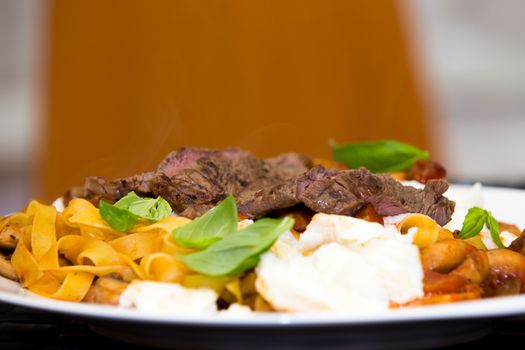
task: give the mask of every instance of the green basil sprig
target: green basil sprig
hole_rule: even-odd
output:
[[[269,249],[280,235],[292,228],[294,222],[293,218],[286,217],[279,219],[263,218],[233,234],[227,236],[218,241],[202,251],[182,256],[181,259],[192,269],[202,274],[212,276],[218,276],[235,275],[245,271],[257,265],[259,261],[261,254]]]
[[[174,240],[183,247],[192,248],[203,249],[223,238],[237,231],[237,210],[235,200],[233,196],[230,195],[217,206],[191,222],[174,230],[173,235]]]
[[[128,211],[114,206],[105,201],[101,200],[99,204],[99,210],[102,217],[111,227],[120,232],[124,232],[128,230],[135,225],[138,220],[137,216]]]
[[[120,232],[125,232],[135,225],[139,220],[143,219],[153,223],[172,214],[172,209],[168,202],[161,197],[153,198],[143,198],[137,195],[132,191],[118,201],[113,205],[105,201],[101,200],[99,204],[99,210],[102,217],[111,227]]]
[[[465,217],[459,237],[462,239],[466,239],[475,236],[480,233],[480,232],[485,224],[488,227],[491,234],[491,237],[495,244],[500,248],[505,248],[499,236],[500,232],[499,225],[495,218],[492,216],[491,212],[478,207],[474,207],[469,209],[467,214]]]
[[[429,158],[428,151],[421,150],[411,145],[391,140],[384,140],[382,141],[338,145],[333,142],[331,143],[334,160],[344,164],[351,168],[357,168],[362,166],[375,173],[402,171],[408,169],[418,160],[425,160]]]

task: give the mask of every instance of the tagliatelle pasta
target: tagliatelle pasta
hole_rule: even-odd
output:
[[[91,286],[95,276],[100,277],[113,274],[126,281],[137,279],[144,279],[156,281],[173,282],[180,281],[191,271],[172,253],[178,251],[182,252],[187,250],[176,245],[171,238],[172,230],[191,220],[179,217],[168,217],[150,225],[142,223],[138,224],[125,235],[114,230],[101,218],[99,210],[89,202],[83,199],[73,199],[63,212],[57,212],[53,206],[47,206],[33,200],[24,212],[13,215],[4,221],[1,225],[16,224],[23,228],[23,233],[11,258],[11,263],[23,286],[40,295],[51,298],[70,301],[82,301]]]
[[[145,279],[161,282],[179,282],[191,271],[175,256],[161,252],[157,252],[149,255],[143,258],[140,265],[145,275]]]

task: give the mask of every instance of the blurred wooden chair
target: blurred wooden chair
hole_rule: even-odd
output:
[[[424,111],[409,63],[396,1],[302,0],[229,0],[207,1],[185,0],[148,1],[54,0],[50,4],[45,123],[41,163],[41,196],[48,200],[59,196],[72,185],[81,184],[86,175],[124,176],[151,169],[171,150],[184,145],[211,147],[241,146],[261,156],[268,156],[287,151],[298,151],[317,156],[330,157],[328,141],[331,137],[339,142],[392,138],[424,147],[428,146]]]

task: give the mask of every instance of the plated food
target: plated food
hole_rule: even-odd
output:
[[[0,273],[38,295],[59,300],[117,305],[142,311],[187,315],[248,315],[257,312],[357,314],[506,295],[519,294],[525,281],[524,237],[517,226],[497,221],[482,205],[480,184],[461,194],[449,192],[444,169],[428,159],[428,154],[407,145],[389,141],[362,145],[334,146],[335,161],[314,159],[298,154],[290,153],[267,159],[258,159],[246,151],[236,149],[216,150],[183,148],[168,154],[155,171],[115,180],[96,177],[87,178],[84,186],[70,190],[51,206],[33,201],[22,211],[3,218],[0,224],[0,243],[3,254],[0,263]]]

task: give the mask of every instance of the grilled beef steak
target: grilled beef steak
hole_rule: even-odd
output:
[[[367,204],[371,204],[376,212],[382,216],[390,216],[410,212],[420,213],[430,216],[440,225],[444,225],[450,220],[455,204],[442,195],[448,188],[448,184],[443,180],[429,180],[423,190],[408,186],[404,186],[399,182],[386,174],[374,175],[364,168],[353,170],[339,170],[316,167],[307,172],[302,178],[297,181],[297,199],[311,209],[317,212],[345,215],[353,215]]]
[[[367,205],[371,205],[380,216],[387,216],[410,212],[423,213],[435,219],[442,226],[450,220],[455,204],[442,195],[449,186],[444,180],[429,180],[423,190],[403,185],[386,174],[378,175],[371,173],[364,168],[353,170],[327,169],[321,166],[312,168],[312,161],[307,157],[294,153],[288,153],[272,158],[262,160],[243,150],[232,148],[223,151],[206,149],[182,148],[170,153],[159,165],[156,171],[121,179],[113,180],[97,177],[88,177],[83,189],[75,188],[69,192],[70,196],[78,196],[91,200],[95,205],[101,199],[115,202],[132,190],[140,195],[161,196],[169,202],[173,209],[181,215],[192,218],[200,216],[231,193],[236,199],[239,212],[250,218],[258,218],[275,211],[301,204],[316,212],[346,215],[353,215]]]
[[[190,148],[183,148],[169,154],[160,164],[155,175],[152,180],[151,186],[154,193],[161,196],[167,200],[177,212],[184,216],[193,218],[202,214],[230,194],[236,197],[240,212],[252,217],[251,213],[242,210],[243,202],[251,200],[258,191],[265,189],[271,189],[302,174],[310,168],[310,160],[302,155],[291,153],[264,160],[254,158],[250,153],[236,149],[228,149],[222,152],[214,150],[202,150]],[[267,208],[260,209],[258,213],[266,213],[273,210],[290,206],[296,203],[284,198],[278,203],[279,198],[275,198]]]
[[[84,187],[74,187],[67,192],[64,197],[65,202],[68,203],[71,199],[81,197],[89,200],[94,204],[98,206],[99,200],[105,200],[109,202],[114,202],[125,196],[129,192],[134,191],[141,196],[153,196],[153,194],[150,187],[153,176],[153,172],[147,172],[145,173],[125,178],[111,180],[103,177],[93,176],[87,177],[85,181]]]

